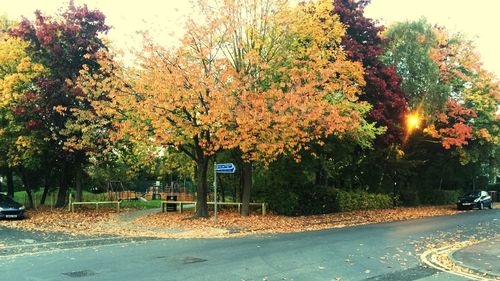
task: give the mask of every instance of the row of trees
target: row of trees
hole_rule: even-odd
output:
[[[185,35],[176,47],[164,48],[144,33],[144,47],[134,67],[123,65],[109,49],[105,35],[109,29],[101,12],[70,4],[66,11],[53,18],[37,12],[34,22],[24,19],[18,24],[2,18],[0,50],[0,124],[0,150],[5,157],[0,160],[1,171],[7,178],[9,194],[13,192],[12,173],[19,175],[29,195],[36,186],[44,184],[46,194],[51,186],[59,186],[58,206],[64,205],[69,185],[75,185],[78,201],[82,198],[82,183],[89,175],[96,177],[104,171],[125,171],[125,176],[133,177],[159,159],[170,172],[189,173],[191,169],[196,180],[198,207],[196,216],[207,217],[208,169],[217,157],[236,161],[241,169],[241,190],[238,195],[243,203],[242,214],[247,216],[253,182],[260,183],[257,196],[265,196],[271,191],[295,192],[294,188],[314,190],[320,187],[359,188],[380,192],[394,191],[394,182],[404,182],[407,189],[417,190],[424,183],[411,176],[431,166],[425,174],[441,169],[441,182],[447,179],[443,169],[432,165],[437,161],[459,163],[453,170],[472,165],[476,167],[496,167],[499,138],[497,108],[500,86],[480,65],[472,43],[459,35],[450,35],[442,28],[433,26],[424,21],[399,23],[385,29],[362,15],[367,2],[342,0],[309,2],[295,6],[281,0],[234,0],[229,1],[199,1],[199,18],[188,21]],[[414,125],[404,125],[410,113],[422,120],[422,130],[413,131]]]

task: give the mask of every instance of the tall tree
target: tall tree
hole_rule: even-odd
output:
[[[418,139],[427,142],[427,146],[411,140],[407,147],[408,154],[426,162],[428,167],[435,167],[435,163],[448,163],[452,161],[463,164],[454,166],[455,173],[474,177],[478,175],[480,167],[494,167],[498,153],[498,127],[497,106],[499,98],[498,84],[492,76],[482,69],[479,57],[472,42],[459,34],[449,34],[445,28],[428,24],[424,18],[416,22],[396,23],[385,34],[388,40],[387,48],[384,58],[397,66],[397,70],[403,78],[403,87],[407,92],[413,109],[422,113],[423,133],[415,133]],[[435,178],[440,178],[439,187],[443,181],[444,169],[437,169],[442,173]],[[435,172],[430,169],[426,173]]]
[[[401,22],[393,24],[384,32],[384,36],[387,40],[383,57],[383,61],[387,64],[395,66],[397,72],[402,79],[401,86],[403,92],[407,95],[410,108],[414,110],[421,107],[422,113],[426,113],[426,118],[433,119],[434,111],[443,109],[450,93],[450,86],[442,82],[438,66],[429,55],[431,51],[435,46],[436,35],[433,31],[432,27],[424,18],[418,21],[412,22]]]
[[[380,61],[380,57],[384,52],[383,41],[379,34],[385,27],[376,24],[373,20],[364,16],[364,8],[371,2],[368,0],[354,1],[350,0],[335,0],[333,13],[339,16],[340,20],[346,27],[346,33],[342,40],[342,45],[345,49],[350,59],[361,62],[365,70],[364,77],[366,84],[363,88],[364,94],[360,97],[371,104],[372,108],[368,114],[368,120],[377,122],[378,125],[386,127],[386,132],[378,137],[386,144],[402,143],[404,132],[404,123],[405,117],[408,112],[408,105],[405,95],[400,86],[401,79],[393,66],[384,64]]]
[[[0,40],[0,131],[0,150],[3,156],[0,162],[0,166],[6,171],[8,179],[8,194],[13,196],[12,174],[15,169],[22,174],[35,171],[40,168],[43,159],[46,135],[40,129],[39,123],[34,116],[38,110],[37,105],[38,99],[36,93],[36,81],[46,75],[46,69],[40,64],[33,62],[25,50],[29,43],[20,39],[5,35]],[[31,200],[31,186],[25,182],[26,190]]]
[[[450,85],[451,89],[447,110],[453,110],[453,112],[437,112],[443,127],[436,130],[431,126],[428,131],[433,137],[441,141],[445,148],[450,148],[449,142],[458,142],[458,153],[463,164],[471,163],[479,163],[485,167],[489,167],[489,173],[493,174],[495,169],[498,165],[498,147],[500,143],[500,125],[497,112],[497,108],[500,97],[500,85],[493,75],[482,68],[480,56],[477,52],[473,43],[461,34],[451,34],[443,27],[436,26],[432,28],[436,36],[436,46],[431,50],[430,57],[439,67],[441,79]],[[457,113],[468,113],[457,123],[448,121],[452,119],[457,119]]]
[[[285,5],[275,13],[266,14],[266,21],[257,21],[256,26],[249,25],[247,19],[233,16],[240,13],[255,19],[262,14],[250,16],[256,2],[226,1],[217,14],[210,12],[200,25],[190,21],[181,48],[166,49],[149,42],[141,57],[141,69],[132,71],[131,79],[121,79],[127,75],[115,75],[116,79],[87,76],[88,83],[110,91],[112,106],[96,106],[102,111],[113,109],[122,116],[119,135],[130,138],[140,132],[148,136],[137,141],[148,141],[164,146],[172,146],[186,154],[196,163],[198,207],[196,215],[200,217],[209,216],[206,205],[208,164],[212,157],[223,149],[240,149],[244,160],[270,162],[279,155],[289,153],[300,157],[298,151],[308,147],[310,142],[332,134],[341,135],[347,131],[356,131],[362,119],[362,113],[368,106],[364,103],[358,103],[359,86],[363,84],[361,64],[348,61],[339,44],[344,31],[337,18],[321,22],[321,18],[331,10],[331,3],[326,2],[292,9]],[[271,27],[266,31],[273,32],[269,37],[257,32],[257,25],[267,22]],[[261,5],[273,3],[279,5],[279,1],[263,1]]]
[[[77,78],[84,64],[92,71],[97,71],[99,67],[95,56],[98,51],[106,47],[100,36],[110,30],[106,24],[104,15],[99,10],[89,10],[87,6],[77,7],[71,0],[68,7],[59,17],[52,17],[44,15],[39,11],[35,11],[35,20],[32,22],[24,18],[19,25],[10,33],[30,43],[26,49],[36,62],[43,64],[51,72],[46,78],[38,80],[37,84],[38,105],[41,109],[38,113],[38,118],[51,137],[50,150],[54,160],[53,166],[61,170],[62,177],[56,206],[64,205],[69,185],[74,175],[80,174],[86,161],[85,148],[71,146],[74,140],[81,137],[81,132],[67,127],[75,118],[73,111],[80,108],[88,108],[89,104],[77,99],[82,93],[80,89],[70,82]],[[81,183],[77,181],[77,200],[81,200]]]
[[[243,178],[242,215],[247,215],[252,181],[252,161],[268,163],[282,153],[291,153],[298,157],[297,151],[319,137],[335,133],[342,134],[346,127],[357,128],[365,105],[356,103],[359,86],[363,84],[360,65],[349,61],[339,46],[340,38],[345,31],[336,17],[323,21],[332,7],[328,1],[319,1],[291,9],[285,1],[263,0],[265,1],[226,1],[215,7],[206,5],[203,9],[208,17],[223,19],[223,25],[215,30],[225,42],[223,53],[236,73],[240,84],[236,93],[237,102],[232,110],[235,112],[234,127],[222,128],[220,133],[225,136],[225,148],[235,148],[239,155]],[[325,107],[334,109],[333,114],[337,114],[337,125],[328,120],[315,117],[323,111]],[[342,96],[336,100],[327,96],[336,91]],[[315,96],[299,93],[310,93],[316,91],[324,94]],[[348,115],[357,112],[360,116]],[[311,134],[310,129],[319,129]],[[353,121],[352,126],[346,124]]]

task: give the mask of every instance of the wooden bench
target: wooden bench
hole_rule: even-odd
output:
[[[74,212],[75,205],[95,205],[96,207],[96,211],[99,210],[99,205],[109,205],[116,204],[116,208],[118,213],[120,212],[120,201],[101,201],[99,202],[72,202],[71,205],[71,212]]]
[[[168,204],[176,204],[178,212],[181,213],[183,212],[183,205],[189,204],[193,204],[195,205],[195,209],[196,211],[197,202],[195,201],[161,201],[161,208],[162,212],[165,212],[167,203]],[[241,214],[241,209],[242,203],[240,202],[217,202],[217,206],[237,206],[239,214],[240,212]],[[267,214],[266,213],[266,203],[249,203],[250,206],[261,206],[262,214],[263,215]],[[215,203],[213,202],[207,202],[207,205],[215,205]]]

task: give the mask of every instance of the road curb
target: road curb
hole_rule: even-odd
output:
[[[500,275],[496,274],[496,272],[485,271],[485,270],[472,265],[466,263],[462,261],[461,261],[454,257],[454,254],[459,251],[488,241],[490,239],[486,239],[481,241],[453,251],[448,254],[448,258],[455,264],[465,267],[479,273],[483,275],[491,276],[496,279],[493,280],[498,280],[500,279]]]
[[[420,260],[426,265],[436,269],[442,271],[459,276],[471,279],[472,280],[498,280],[499,276],[470,267],[465,264],[461,263],[452,257],[453,253],[464,248],[487,241],[488,240],[481,240],[479,241],[468,241],[460,242],[438,248],[427,250],[420,255]]]

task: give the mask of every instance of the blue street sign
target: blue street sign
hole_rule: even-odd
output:
[[[215,171],[216,169],[216,173],[234,173],[236,169],[235,165],[232,163],[225,163],[223,164],[216,164]]]

